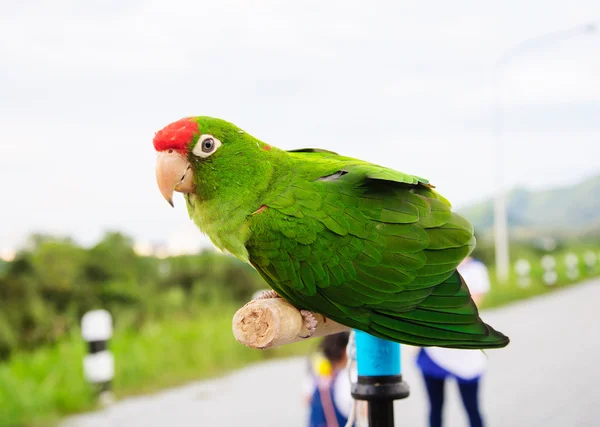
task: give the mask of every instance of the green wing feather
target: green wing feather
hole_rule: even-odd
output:
[[[251,262],[273,289],[297,307],[318,312],[336,321],[386,339],[419,346],[437,346],[457,348],[491,348],[507,346],[509,339],[481,321],[466,284],[455,268],[471,251],[475,244],[472,226],[464,219],[452,211],[449,202],[436,192],[427,180],[322,150],[307,149],[289,153],[289,162],[282,171],[264,203],[267,208],[247,221],[252,234],[246,244]]]

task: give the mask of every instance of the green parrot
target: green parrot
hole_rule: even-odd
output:
[[[482,321],[457,266],[474,248],[475,240],[471,224],[452,211],[450,203],[425,179],[324,150],[312,148],[284,151],[259,140],[227,121],[209,117],[188,117],[172,123],[156,133],[153,143],[157,153],[156,176],[160,191],[172,206],[173,191],[183,192],[191,220],[221,249],[252,265],[277,294],[301,310],[309,327],[314,327],[309,314],[317,312],[337,322],[387,340],[413,345],[471,349],[506,347],[510,339]]]

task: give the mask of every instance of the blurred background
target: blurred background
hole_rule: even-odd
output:
[[[460,2],[428,4],[415,1],[385,2],[170,1],[89,2],[32,0],[0,3],[0,187],[2,191],[0,237],[0,425],[45,425],[58,423],[68,414],[97,409],[96,391],[84,378],[82,360],[88,350],[79,327],[84,312],[103,308],[112,314],[115,333],[108,344],[116,360],[112,392],[120,399],[219,375],[253,362],[306,354],[317,345],[309,342],[260,353],[237,345],[231,333],[231,317],[264,283],[250,267],[217,251],[189,220],[181,198],[173,211],[157,192],[154,175],[155,154],[151,142],[156,130],[187,115],[209,115],[229,120],[262,140],[284,149],[320,147],[428,178],[474,225],[479,242],[475,255],[489,266],[493,284],[483,308],[499,307],[590,280],[600,274],[600,42],[594,23],[600,16],[598,1]],[[586,373],[600,380],[597,367],[586,367]],[[552,341],[551,329],[538,331]],[[97,425],[133,425],[99,421]],[[502,242],[510,236],[509,254]]]

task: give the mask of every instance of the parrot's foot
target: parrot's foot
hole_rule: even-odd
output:
[[[268,299],[277,298],[281,298],[277,293],[276,291],[272,290],[268,290],[264,291],[253,300],[257,300]]]
[[[309,338],[313,335],[317,328],[318,322],[312,311],[306,310],[300,310],[300,314],[301,314],[304,321],[304,325],[308,331],[308,334],[305,336],[301,336],[301,338]]]

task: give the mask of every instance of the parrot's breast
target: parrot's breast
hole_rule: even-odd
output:
[[[246,216],[243,210],[237,209],[230,209],[227,203],[220,203],[217,201],[202,201],[195,195],[190,195],[186,198],[189,215],[201,232],[207,235],[215,246],[221,250],[230,253],[243,261],[248,262],[248,252],[245,246],[249,233],[248,227],[245,223]]]

